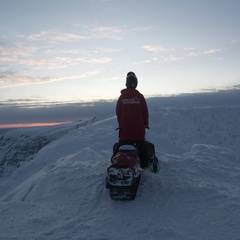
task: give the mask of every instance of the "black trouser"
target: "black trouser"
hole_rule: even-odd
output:
[[[141,141],[137,142],[137,146],[139,153],[140,161],[140,165],[143,169],[144,168],[148,167],[149,162],[149,158],[147,150],[145,143],[145,141]]]

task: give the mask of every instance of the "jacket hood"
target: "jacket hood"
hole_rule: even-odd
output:
[[[135,93],[139,94],[139,91],[133,88],[126,88],[121,90],[121,94],[126,94],[135,92]]]

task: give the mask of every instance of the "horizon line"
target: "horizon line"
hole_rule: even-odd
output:
[[[18,123],[14,124],[16,123],[10,124],[0,124],[0,129],[6,129],[21,128],[38,127],[55,126],[64,124],[73,122],[71,121],[66,121],[64,122],[50,122],[40,123],[42,122],[36,123]]]

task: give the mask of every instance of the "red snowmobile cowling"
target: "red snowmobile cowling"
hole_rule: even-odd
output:
[[[128,150],[124,150],[126,151],[120,151],[111,159],[112,165],[112,166],[117,167],[132,167],[139,166],[140,162],[140,161],[136,153],[136,151]]]

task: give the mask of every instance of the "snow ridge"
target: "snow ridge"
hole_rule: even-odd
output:
[[[160,160],[161,168],[160,173],[154,174],[146,169],[142,173],[142,177],[136,199],[131,202],[119,202],[110,200],[108,191],[105,187],[106,172],[112,152],[112,146],[117,140],[117,134],[115,130],[117,125],[116,116],[76,127],[76,123],[56,128],[39,128],[30,133],[26,128],[20,133],[32,136],[42,136],[59,135],[33,155],[31,161],[24,162],[8,176],[0,178],[0,239],[49,240],[70,239],[74,240],[123,239],[142,240],[146,239],[187,240],[206,240],[210,239],[223,240],[229,239],[238,240],[240,233],[240,196],[239,192],[240,170],[239,147],[240,138],[239,113],[240,107],[175,108],[162,108],[150,113],[150,128],[147,137],[156,146],[156,154]],[[13,130],[3,135],[19,136],[20,130]],[[63,129],[65,134],[60,133]]]
[[[92,123],[95,120],[93,119],[86,121],[79,121],[72,124],[51,127],[51,128],[46,127],[41,129],[34,127],[27,129],[0,129],[0,178],[4,176],[6,177],[10,175],[16,168],[20,166],[22,162],[29,161],[33,159],[35,154],[45,146],[66,134],[73,129]]]

